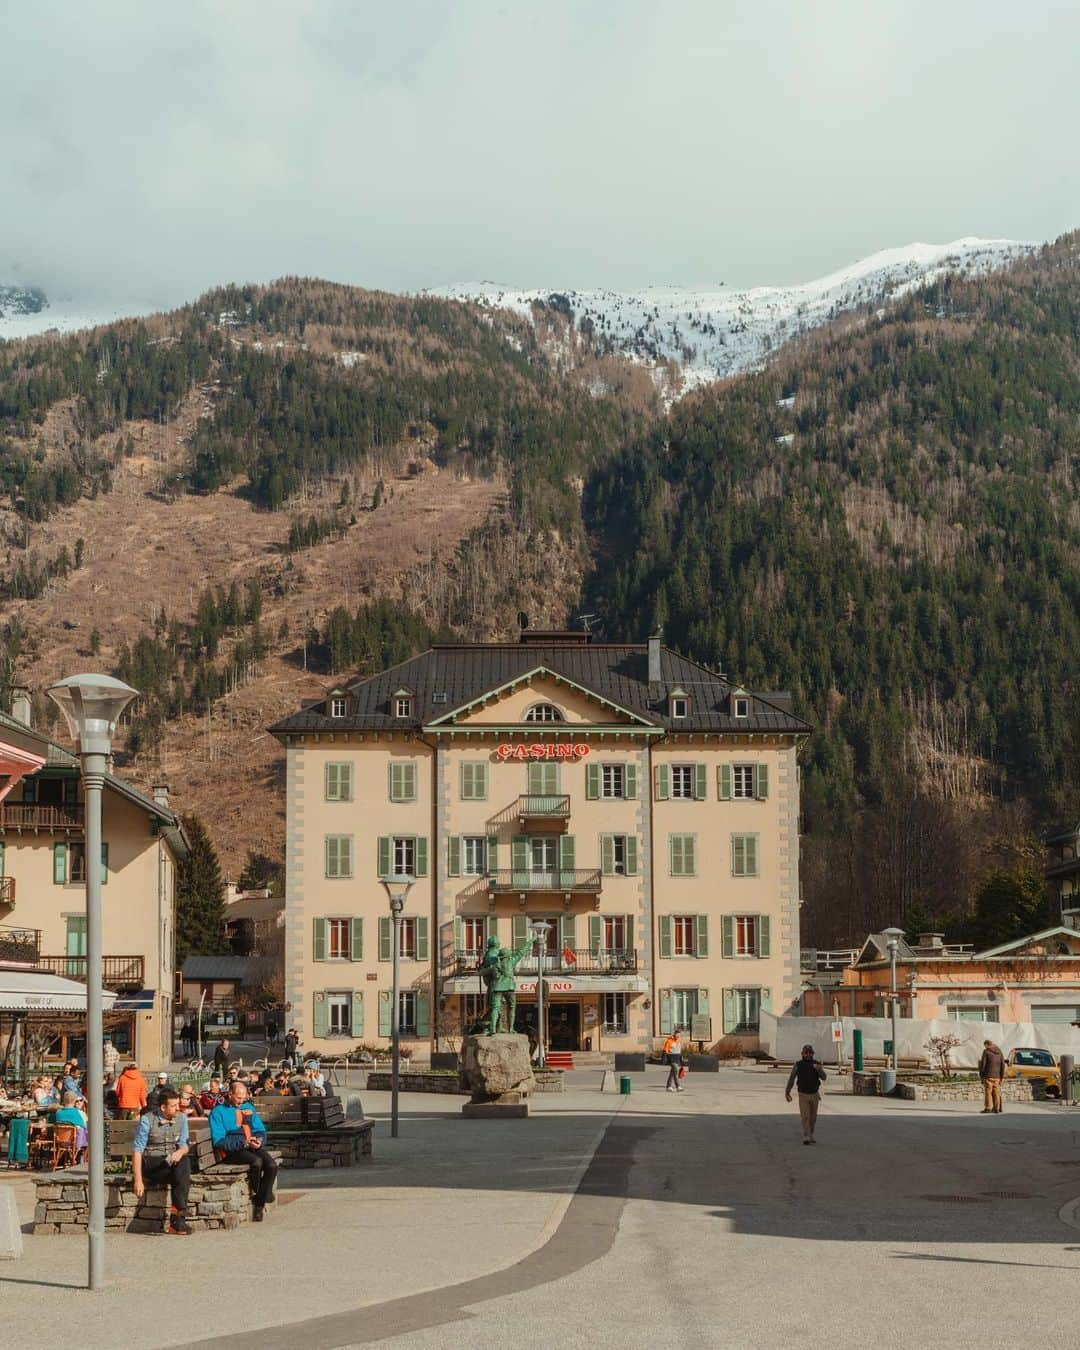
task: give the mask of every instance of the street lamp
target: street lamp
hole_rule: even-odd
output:
[[[381,881],[388,894],[392,921],[392,1003],[391,1014],[392,1070],[391,1137],[397,1138],[399,1134],[400,1023],[399,992],[399,971],[402,913],[410,890],[415,883],[415,878],[407,875],[395,875]]]
[[[891,1023],[892,1045],[892,1066],[895,1072],[898,1067],[897,1038],[897,953],[899,941],[904,937],[905,930],[894,927],[883,930],[882,936],[885,938],[890,958],[891,982]]]
[[[537,1066],[543,1068],[545,1064],[544,983],[544,961],[548,934],[553,926],[550,922],[539,920],[530,925],[530,934],[537,943],[537,1025],[538,1051]]]
[[[97,1290],[104,1288],[105,1228],[104,1142],[103,963],[101,876],[102,838],[102,792],[117,722],[137,691],[113,677],[88,673],[61,680],[46,691],[61,712],[77,745],[81,763],[85,805],[87,1004],[88,1157],[88,1289]]]

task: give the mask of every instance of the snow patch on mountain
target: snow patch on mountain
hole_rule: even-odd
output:
[[[104,302],[99,305],[67,300],[53,302],[38,288],[0,283],[0,340],[25,338],[47,332],[69,333],[110,323],[121,319],[144,316],[158,311],[162,306],[146,302]]]
[[[884,250],[822,278],[796,286],[743,289],[650,286],[639,291],[551,289],[518,290],[488,282],[452,285],[423,292],[431,296],[475,302],[486,307],[507,309],[531,318],[534,305],[542,304],[572,314],[579,329],[591,329],[597,338],[609,340],[615,350],[645,361],[672,359],[683,369],[685,388],[763,367],[777,346],[850,310],[882,304],[949,272],[981,276],[1035,250],[1035,243],[969,237],[938,245],[920,243]]]

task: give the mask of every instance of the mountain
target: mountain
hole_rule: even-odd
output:
[[[562,311],[604,347],[649,362],[672,359],[682,370],[685,388],[761,368],[781,344],[812,330],[848,311],[878,307],[946,274],[983,275],[1031,252],[1034,245],[1007,240],[965,238],[943,245],[916,244],[885,250],[818,280],[795,286],[736,289],[650,286],[639,291],[551,289],[517,290],[488,282],[440,287],[426,294],[470,301],[492,309],[505,309],[529,318],[539,309]]]

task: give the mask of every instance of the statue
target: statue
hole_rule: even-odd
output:
[[[488,939],[487,948],[479,968],[481,977],[487,987],[488,995],[487,1034],[497,1035],[502,1018],[503,1006],[508,1010],[507,1030],[513,1033],[516,1007],[515,969],[534,947],[533,938],[528,939],[515,951],[500,947],[497,937],[493,935]]]

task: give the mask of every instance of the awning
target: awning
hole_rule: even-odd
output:
[[[131,1011],[153,1011],[156,991],[144,989],[133,993],[117,995],[115,1002],[112,1006],[112,1011],[116,1012]]]
[[[545,994],[548,998],[565,994],[594,993],[617,993],[643,994],[649,992],[649,986],[644,977],[637,975],[560,975],[544,978]],[[446,995],[465,994],[482,994],[486,991],[479,976],[474,974],[449,978],[443,982],[442,991]],[[535,996],[537,991],[537,979],[524,978],[516,981],[515,993],[520,996]]]
[[[76,1012],[87,1010],[86,986],[76,981],[42,972],[0,969],[0,1010],[27,1012]],[[117,996],[113,991],[102,990],[103,1004],[106,1010],[111,1009]]]

